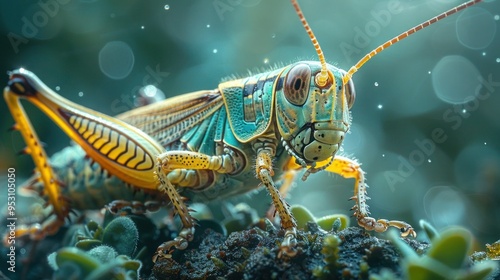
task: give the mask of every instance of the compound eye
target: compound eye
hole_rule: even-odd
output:
[[[351,78],[345,86],[345,94],[347,101],[348,107],[350,110],[354,103],[356,95],[353,81]]]
[[[304,104],[308,97],[310,82],[311,74],[311,70],[309,66],[305,64],[298,64],[293,67],[288,73],[285,80],[284,93],[285,97],[287,101],[294,105],[300,106]]]

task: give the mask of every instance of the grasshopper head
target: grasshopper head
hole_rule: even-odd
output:
[[[293,6],[318,55],[319,62],[300,62],[287,67],[282,72],[276,88],[276,115],[279,133],[282,137],[283,146],[302,166],[309,165],[308,174],[324,169],[333,162],[333,157],[339,148],[345,134],[348,130],[350,122],[349,110],[353,104],[355,97],[354,87],[351,79],[353,74],[359,70],[366,62],[382,51],[422,29],[457,12],[480,2],[482,0],[471,0],[453,8],[418,25],[385,42],[367,54],[346,72],[333,66],[327,64],[322,50],[312,30],[306,20],[296,0],[291,0]],[[332,158],[328,164],[320,168],[315,168],[315,163],[329,158]]]
[[[350,115],[349,110],[354,103],[355,95],[354,87],[351,80],[343,86],[342,78],[346,72],[328,64],[328,81],[322,85],[318,80],[322,67],[320,62],[306,62],[296,63],[286,68],[281,75],[283,83],[277,86],[276,105],[276,117],[279,131],[283,144],[289,153],[302,163],[310,164],[327,159],[335,155],[339,148],[350,125]]]

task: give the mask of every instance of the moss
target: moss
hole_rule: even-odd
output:
[[[487,251],[486,253],[487,257],[491,260],[500,260],[500,240],[499,240],[494,243],[490,245],[491,244],[486,244]]]
[[[321,279],[332,279],[337,271],[341,266],[338,262],[339,258],[339,246],[341,242],[340,238],[334,235],[325,235],[323,242],[323,247],[321,251],[325,265],[319,267],[313,270],[313,275]]]

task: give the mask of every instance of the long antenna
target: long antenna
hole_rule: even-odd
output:
[[[314,34],[305,18],[299,5],[297,0],[290,0],[296,12],[312,42],[317,53],[319,60],[321,64],[321,73],[317,77],[316,83],[320,86],[326,85],[328,81],[328,73],[327,66],[323,52]],[[335,83],[335,79],[333,82]]]
[[[466,8],[476,4],[483,0],[471,0],[471,1],[464,3],[434,17],[412,28],[389,40],[376,48],[366,55],[359,61],[353,66],[352,66],[343,78],[343,84],[345,85],[351,79],[352,75],[360,69],[362,65],[379,53],[391,46],[397,42],[426,27],[453,14]]]

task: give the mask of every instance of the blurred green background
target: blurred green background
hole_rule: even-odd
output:
[[[483,242],[492,243],[500,238],[500,4],[498,0],[479,4],[432,26],[395,45],[370,61],[354,77],[358,97],[352,110],[353,120],[351,132],[345,139],[343,153],[359,160],[367,173],[371,210],[374,218],[403,219],[418,227],[418,219],[427,219],[439,228],[459,224],[468,228]],[[17,1],[2,0],[0,4],[0,72],[22,67],[32,70],[49,86],[68,99],[112,116],[132,108],[132,101],[139,89],[147,85],[155,85],[168,97],[197,90],[216,88],[222,78],[232,75],[247,75],[247,70],[256,71],[300,60],[317,60],[315,52],[290,3],[284,0],[136,1],[63,0]],[[426,1],[397,0],[385,1],[354,0],[350,1],[302,0],[300,4],[330,63],[347,70],[365,54],[392,37],[460,3],[452,0]],[[353,181],[322,173],[310,176],[306,184],[299,179],[289,198],[291,204],[303,204],[318,216],[336,213],[349,213]],[[30,176],[33,165],[31,157],[14,155],[25,146],[19,133],[5,133],[13,121],[4,102],[0,102],[1,121],[0,173],[5,174],[8,167],[15,167],[18,177]],[[33,106],[25,104],[31,119],[49,155],[69,144],[69,140],[52,122]],[[7,84],[7,75],[0,75],[0,84]]]

